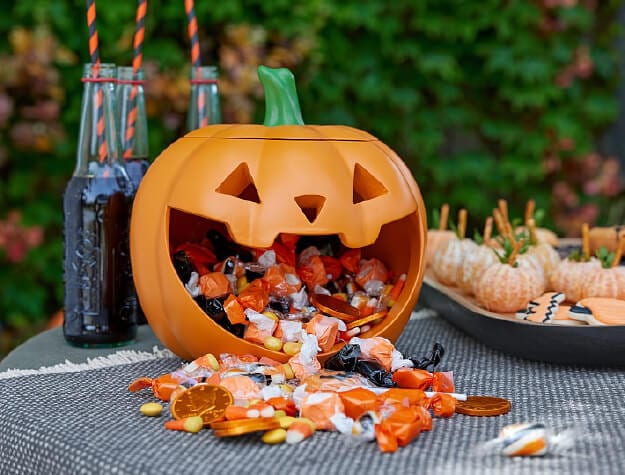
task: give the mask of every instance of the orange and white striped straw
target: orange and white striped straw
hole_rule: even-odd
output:
[[[95,0],[86,0],[88,30],[89,38],[89,53],[93,69],[94,77],[98,76],[100,67],[99,48],[99,43],[96,24],[96,9]],[[107,143],[104,134],[103,94],[101,87],[97,85],[95,98],[96,120],[96,138],[98,146],[98,154],[99,160],[102,164],[106,160],[108,153]]]
[[[145,25],[145,18],[147,10],[147,0],[138,0],[136,15],[136,25],[133,43],[133,59],[132,64],[133,78],[136,78],[142,64],[142,48],[144,39]],[[136,98],[138,91],[137,86],[133,84],[129,97],[130,107],[127,117],[126,126],[124,133],[124,150],[123,155],[125,160],[132,158],[135,130],[135,126],[137,115],[137,103]]]
[[[200,48],[197,21],[194,6],[194,0],[185,0],[185,10],[187,18],[187,26],[191,49],[191,56],[192,68],[197,68],[197,74],[200,75]],[[202,88],[200,88],[197,100],[198,116],[198,123],[200,127],[208,126],[208,118],[205,114],[206,97],[205,92]],[[202,79],[198,77],[197,79]]]

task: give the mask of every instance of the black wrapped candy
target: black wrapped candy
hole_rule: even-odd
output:
[[[395,383],[393,382],[392,373],[386,371],[383,367],[376,363],[369,361],[360,360],[356,362],[355,371],[366,377],[371,382],[378,386],[390,388],[395,386]]]
[[[415,368],[424,370],[433,371],[440,363],[445,353],[444,347],[439,342],[435,342],[433,346],[432,350],[428,356],[421,357],[413,356],[407,357],[413,363]]]
[[[200,294],[195,300],[202,310],[221,326],[226,330],[232,333],[237,337],[242,338],[246,327],[242,324],[232,324],[228,318],[223,305],[224,297],[214,298],[207,298]]]
[[[173,265],[178,276],[184,284],[188,283],[191,276],[191,273],[195,271],[195,269],[184,250],[176,252],[173,256]]]
[[[346,344],[340,351],[328,359],[325,364],[325,368],[328,369],[342,371],[355,371],[361,352],[360,346],[356,344]]]

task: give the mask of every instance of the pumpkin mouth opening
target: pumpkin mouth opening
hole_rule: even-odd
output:
[[[397,250],[398,236],[403,236],[411,223],[408,217],[383,225],[375,244],[357,249],[345,247],[338,235],[304,235],[280,234],[268,249],[249,248],[238,244],[231,237],[225,224],[170,207],[168,233],[171,263],[182,284],[199,309],[225,330],[237,337],[275,351],[285,351],[284,343],[298,341],[302,331],[316,334],[323,353],[336,350],[354,336],[374,336],[396,316],[392,306],[400,299],[407,276],[410,259]],[[315,195],[303,195],[301,206],[312,224],[320,204]]]

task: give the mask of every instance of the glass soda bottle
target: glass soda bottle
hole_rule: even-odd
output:
[[[119,135],[122,145],[122,153],[126,169],[136,191],[149,166],[148,137],[148,131],[144,87],[145,78],[143,68],[139,68],[136,72],[132,67],[118,66],[116,90],[118,109],[117,123],[119,127]],[[137,324],[143,324],[148,323],[138,301],[137,312]]]
[[[122,152],[127,172],[136,190],[146,172],[149,165],[147,118],[144,91],[144,72],[142,67],[136,71],[131,67],[117,67],[117,84],[116,88],[117,94],[119,134],[122,144]]]
[[[187,120],[187,131],[192,131],[208,125],[221,123],[221,116],[219,95],[218,88],[218,71],[216,66],[207,66],[193,67],[192,65],[190,80],[191,89]]]
[[[129,219],[134,189],[121,158],[120,143],[116,126],[115,65],[103,64],[85,64],[82,79],[84,83],[76,167],[64,193],[64,246],[65,314],[63,330],[66,340],[73,345],[87,347],[116,346],[132,342],[136,335],[137,325],[136,321],[137,303],[131,273],[129,250]]]

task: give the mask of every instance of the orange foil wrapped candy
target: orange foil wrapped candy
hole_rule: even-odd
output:
[[[338,394],[344,406],[344,411],[346,416],[356,420],[362,415],[368,411],[374,411],[380,404],[378,397],[374,392],[364,388],[356,388],[340,392]]]
[[[272,295],[279,297],[285,297],[300,290],[302,283],[294,268],[285,264],[283,264],[270,266],[266,271],[263,280],[268,284],[269,292]]]
[[[318,392],[307,395],[301,403],[301,416],[309,419],[314,422],[317,429],[322,430],[335,430],[335,426],[330,419],[334,416],[344,414],[344,406],[338,394],[327,392]]]
[[[329,281],[327,275],[324,264],[319,255],[311,255],[297,266],[297,273],[309,290],[313,290],[318,285],[322,287],[326,285]]]
[[[416,389],[391,388],[385,391],[380,395],[380,399],[384,401],[393,402],[405,405],[421,405],[427,400],[424,391]]]
[[[220,383],[220,385],[229,391],[235,400],[241,401],[245,400],[258,399],[262,397],[261,389],[257,383],[248,376],[240,375],[236,375],[223,378]]]
[[[213,298],[222,296],[228,294],[231,290],[230,282],[224,274],[220,272],[213,272],[201,276],[199,279],[199,285],[201,293],[207,298]]]
[[[127,389],[131,392],[136,392],[141,390],[150,388],[153,392],[154,396],[161,400],[166,401],[170,400],[173,392],[178,388],[181,382],[181,379],[176,377],[171,373],[167,373],[155,379],[145,377],[139,378],[130,383]]]
[[[361,352],[361,359],[377,362],[387,371],[391,371],[392,363],[392,356],[395,349],[393,344],[388,339],[381,337],[375,337],[362,339],[357,337],[355,337],[350,340],[349,344],[356,344],[360,346]]]
[[[449,417],[453,416],[455,412],[456,402],[455,398],[448,394],[436,393],[429,399],[428,404],[429,408],[431,408],[435,416],[440,417]]]
[[[340,263],[347,271],[353,274],[358,274],[361,257],[361,253],[360,249],[350,249],[342,254],[339,259]]]
[[[245,314],[249,322],[244,334],[244,339],[257,343],[262,345],[267,337],[272,335],[277,326],[277,321],[253,310],[249,308],[245,310]]]
[[[432,391],[437,392],[451,393],[455,392],[455,386],[453,376],[453,372],[437,372],[433,373]]]
[[[310,320],[306,326],[306,333],[313,334],[317,337],[318,344],[323,352],[329,351],[332,348],[336,341],[339,329],[339,323],[337,319],[329,318],[320,314],[317,314]]]
[[[244,309],[233,294],[230,294],[224,302],[223,306],[227,316],[228,320],[233,324],[242,324],[246,323],[246,319]]]
[[[399,368],[393,374],[393,381],[401,388],[419,389],[425,391],[432,385],[433,379],[433,374],[423,369],[403,368]]]
[[[334,257],[330,256],[320,256],[321,261],[323,262],[326,274],[331,280],[335,280],[339,278],[342,274],[342,266],[340,260]]]
[[[301,385],[306,384],[306,392],[342,392],[357,387],[370,384],[368,380],[363,376],[357,373],[347,373],[340,371],[322,369],[317,373],[310,376],[305,379],[300,381]]]
[[[246,308],[251,309],[257,312],[262,312],[269,303],[269,285],[262,279],[256,279],[251,283],[238,295],[238,299],[242,306]]]
[[[370,258],[372,259],[364,260],[361,262],[359,270],[355,280],[362,288],[369,280],[378,280],[385,283],[389,278],[389,273],[384,264],[378,258]]]

